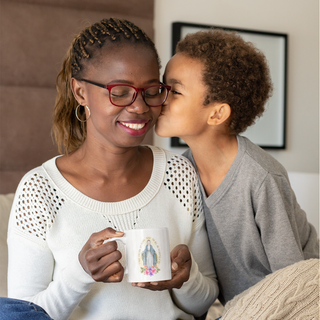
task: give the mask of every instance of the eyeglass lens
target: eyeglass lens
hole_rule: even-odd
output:
[[[118,106],[124,106],[128,105],[133,102],[136,92],[134,88],[127,86],[114,86],[110,91],[110,98],[112,103]],[[167,94],[166,89],[162,86],[153,86],[146,89],[142,92],[143,98],[147,105],[152,106],[159,106],[164,103]]]

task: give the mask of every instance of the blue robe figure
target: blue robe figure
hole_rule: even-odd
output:
[[[142,257],[144,265],[145,266],[151,267],[157,264],[157,255],[151,244],[151,241],[149,240],[148,239],[147,244],[143,252],[142,253]]]

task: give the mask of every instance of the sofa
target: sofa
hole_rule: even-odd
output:
[[[8,264],[7,254],[8,250],[7,249],[7,228],[10,211],[14,197],[14,193],[4,194],[0,194],[0,296],[7,296],[7,262]]]

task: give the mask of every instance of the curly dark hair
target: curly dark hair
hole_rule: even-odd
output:
[[[239,34],[219,29],[211,29],[207,31],[201,31],[188,35],[177,44],[176,53],[180,53],[185,54],[200,61],[204,64],[203,81],[207,88],[207,95],[204,100],[204,105],[214,102],[225,103],[229,104],[231,108],[231,114],[228,126],[230,134],[238,134],[245,131],[247,127],[251,126],[257,118],[261,116],[265,109],[265,104],[272,92],[272,84],[268,64],[264,54],[255,47],[252,43],[244,41]]]

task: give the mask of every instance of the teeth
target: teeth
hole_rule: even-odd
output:
[[[129,123],[119,122],[123,125],[131,129],[138,130],[142,129],[146,124],[145,123],[141,124],[133,123]]]

